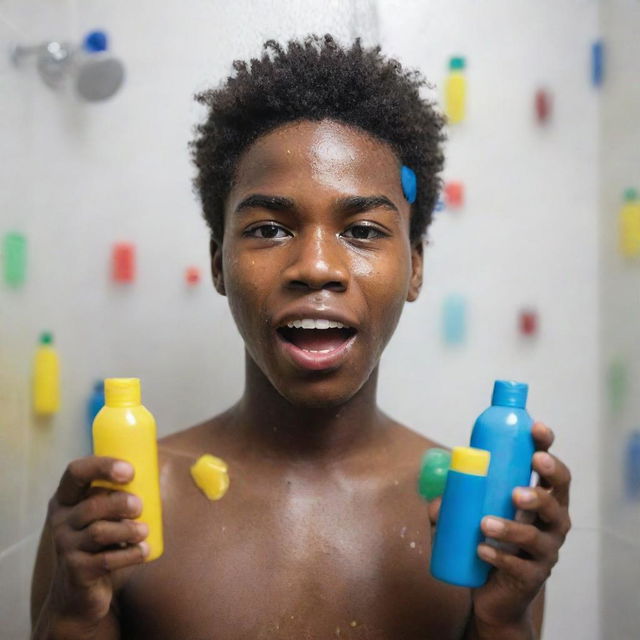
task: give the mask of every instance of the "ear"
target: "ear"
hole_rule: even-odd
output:
[[[423,244],[422,240],[418,240],[413,246],[411,250],[411,267],[412,271],[407,298],[407,302],[412,302],[417,299],[422,286],[423,276]]]
[[[217,292],[222,295],[226,295],[224,283],[222,249],[222,245],[220,244],[211,236],[210,241],[210,250],[211,270],[214,286]]]

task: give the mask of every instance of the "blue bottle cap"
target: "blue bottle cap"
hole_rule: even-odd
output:
[[[514,381],[496,380],[494,386],[492,397],[492,405],[512,407],[524,409],[526,405],[528,390],[528,384]]]
[[[88,33],[85,37],[83,45],[86,52],[94,53],[106,51],[108,47],[108,38],[106,32],[100,30],[96,30]]]

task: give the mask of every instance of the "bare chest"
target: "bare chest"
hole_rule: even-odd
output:
[[[268,492],[269,498],[249,492],[214,503],[199,500],[170,504],[165,514],[165,555],[160,559],[141,568],[128,583],[121,595],[123,637],[192,640],[326,639],[337,638],[379,640],[460,638],[469,610],[469,592],[433,581],[428,569],[430,538],[426,509],[417,496],[399,489],[396,495],[366,495],[355,491],[342,494],[307,491]]]

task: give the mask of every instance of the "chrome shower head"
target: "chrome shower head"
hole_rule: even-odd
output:
[[[87,34],[81,47],[73,47],[67,43],[52,41],[33,46],[14,46],[11,57],[15,65],[19,66],[24,59],[32,55],[36,55],[36,66],[40,76],[47,86],[53,89],[59,89],[64,85],[67,78],[72,75],[76,92],[82,99],[91,102],[106,100],[115,94],[123,84],[125,73],[123,63],[108,51],[106,32],[94,31]]]
[[[121,61],[108,54],[98,54],[94,53],[84,58],[77,66],[75,82],[76,91],[83,99],[90,102],[106,100],[116,93],[124,81],[124,67]]]

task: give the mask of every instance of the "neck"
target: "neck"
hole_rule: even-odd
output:
[[[268,454],[274,457],[296,460],[311,459],[327,461],[340,458],[365,448],[378,433],[383,423],[383,415],[376,405],[376,398],[378,367],[374,369],[366,382],[351,398],[342,404],[322,407],[314,407],[294,405],[277,391],[249,355],[245,353],[245,390],[242,397],[232,410],[235,431],[242,439],[248,451],[258,449],[261,456]]]

